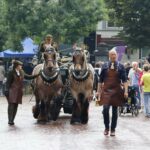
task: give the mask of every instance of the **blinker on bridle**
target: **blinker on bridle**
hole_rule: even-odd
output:
[[[74,54],[72,55],[78,55],[82,54],[81,50],[75,50]]]

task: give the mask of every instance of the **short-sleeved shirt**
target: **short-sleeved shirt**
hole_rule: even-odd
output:
[[[139,82],[141,77],[142,70],[141,72],[135,72],[132,67],[129,72],[128,78],[129,78],[131,82],[131,86],[139,86]]]
[[[141,79],[142,80],[144,84],[143,89],[144,92],[150,92],[150,73],[147,73],[143,74],[143,75]]]
[[[124,67],[121,63],[120,63],[116,61],[114,65],[116,69],[118,72],[118,78],[120,79],[120,83],[128,82],[127,81],[126,71]],[[109,62],[105,63],[102,67],[100,76],[99,81],[101,83],[103,83],[106,78],[107,80],[107,72],[110,67],[111,63],[112,62]]]

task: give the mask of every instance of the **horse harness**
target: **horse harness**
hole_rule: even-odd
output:
[[[59,75],[59,73],[58,68],[56,71],[53,76],[49,77],[51,76],[47,76],[44,72],[44,69],[42,68],[41,72],[40,70],[40,75],[42,79],[43,80],[45,85],[50,86],[54,85]],[[44,61],[46,62],[50,62],[50,61],[54,63],[56,66],[56,62],[58,61],[52,59],[48,59]],[[51,51],[47,51],[48,53],[52,53],[55,51],[49,50]]]
[[[85,70],[84,74],[81,76],[76,75],[76,74],[75,70],[71,70],[71,76],[75,81],[82,82],[88,79],[88,78],[90,74],[90,70],[88,69],[86,70]]]
[[[39,74],[41,77],[45,85],[49,86],[54,85],[59,75],[59,71],[56,71],[53,76],[49,77],[51,76],[47,76],[44,72],[44,70],[43,67]],[[48,59],[44,62],[47,62],[52,61],[55,65],[56,63],[56,61],[52,59]],[[51,53],[51,52],[52,51],[48,52]]]
[[[45,85],[49,86],[54,85],[57,79],[58,79],[59,73],[60,72],[56,72],[54,75],[50,77],[45,74],[43,70],[41,70],[40,75]]]

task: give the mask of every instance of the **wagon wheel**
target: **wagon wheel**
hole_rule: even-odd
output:
[[[63,105],[64,114],[65,113],[72,114],[73,104],[73,98],[71,92],[72,91],[66,91],[64,98]]]
[[[134,109],[132,107],[131,111],[133,117],[134,115]]]
[[[133,117],[135,114],[135,107],[132,103],[131,108],[131,113]]]
[[[37,119],[40,113],[40,106],[38,105],[36,105],[32,107],[32,110],[33,116],[36,120]]]
[[[121,116],[122,111],[122,107],[119,107],[118,113],[119,111],[119,116]]]
[[[134,111],[134,115],[137,117],[139,113],[139,109],[137,108],[135,108]]]
[[[134,107],[133,105],[131,109],[132,115],[133,116],[138,116],[139,112],[138,108],[134,105]]]

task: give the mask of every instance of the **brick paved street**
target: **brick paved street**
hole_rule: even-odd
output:
[[[102,107],[96,107],[94,102],[91,103],[90,110],[90,117],[88,125],[73,125],[75,126],[70,125],[70,115],[65,114],[62,112],[59,118],[56,122],[53,121],[49,123],[44,125],[40,125],[36,123],[36,121],[32,116],[31,110],[34,103],[34,97],[30,103],[29,101],[32,96],[24,96],[23,101],[23,105],[20,105],[18,111],[15,121],[15,126],[13,127],[8,126],[7,121],[7,103],[4,97],[0,97],[0,150],[101,150],[143,150],[150,150],[150,119],[144,117],[142,113],[137,117],[133,117],[129,114],[125,116],[119,117],[118,124],[117,132],[116,133],[116,137],[104,136],[103,133],[104,128],[102,115],[101,112]]]

